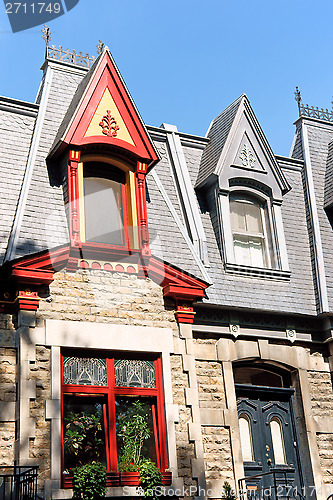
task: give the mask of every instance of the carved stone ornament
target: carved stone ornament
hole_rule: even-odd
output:
[[[240,328],[238,324],[231,324],[229,325],[230,331],[236,338],[240,333]]]
[[[292,342],[294,342],[296,339],[296,331],[293,329],[287,329],[286,332],[288,339]]]
[[[115,119],[111,114],[111,110],[107,110],[106,115],[104,115],[100,123],[99,124],[102,128],[102,133],[107,136],[110,137],[115,137],[117,136],[117,132],[119,128]]]
[[[253,168],[255,167],[256,160],[253,153],[249,147],[245,144],[244,144],[243,148],[239,157],[241,160],[242,164],[244,167]]]

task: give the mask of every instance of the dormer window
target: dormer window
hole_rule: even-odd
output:
[[[123,246],[126,244],[127,228],[126,214],[124,208],[126,201],[126,176],[124,172],[109,165],[101,163],[90,162],[83,165],[83,194],[84,201],[83,208],[84,212],[83,216],[84,222],[81,227],[83,230],[81,236],[82,241],[101,243],[119,246]]]
[[[267,222],[266,205],[258,199],[245,195],[240,195],[232,195],[230,202],[231,229],[233,238],[234,256],[236,264],[261,268],[270,268],[272,259],[270,253],[270,239]]]

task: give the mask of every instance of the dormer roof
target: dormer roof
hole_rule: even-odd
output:
[[[55,139],[49,156],[51,160],[59,156],[66,147],[82,147],[93,144],[120,151],[125,151],[129,155],[152,166],[158,159],[157,153],[144,124],[108,48],[106,46],[80,84],[66,113]]]
[[[207,133],[210,140],[203,154],[199,170],[196,186],[198,188],[207,187],[222,176],[224,168],[234,167],[233,175],[240,177],[254,176],[264,183],[266,182],[261,174],[269,174],[267,178],[271,177],[272,190],[276,186],[276,190],[283,194],[289,191],[290,187],[280,167],[248,100],[247,96],[243,94],[214,119]]]

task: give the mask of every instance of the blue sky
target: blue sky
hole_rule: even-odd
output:
[[[330,109],[333,91],[332,80],[332,27],[333,2],[329,0],[313,2],[305,0],[272,2],[260,0],[228,2],[224,0],[167,0],[81,0],[74,9],[49,23],[52,34],[52,44],[96,55],[96,45],[99,39],[108,45],[146,124],[158,126],[163,122],[175,124],[180,131],[204,135],[212,119],[243,92],[247,94],[264,131],[275,153],[288,156],[294,132],[293,124],[298,114],[294,95],[295,85],[299,86],[305,103]],[[11,32],[4,5],[0,3],[0,94],[28,101],[34,101],[42,73],[39,69],[44,59],[44,42],[41,35],[41,26],[15,34]]]

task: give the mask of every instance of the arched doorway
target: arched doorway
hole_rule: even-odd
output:
[[[294,393],[288,372],[274,367],[256,364],[252,362],[251,364],[235,364],[234,369],[234,377],[237,400],[237,405],[245,479],[242,489],[252,490],[253,497],[274,498],[278,496],[288,496],[296,498],[302,498],[303,491],[303,481],[293,400]]]

